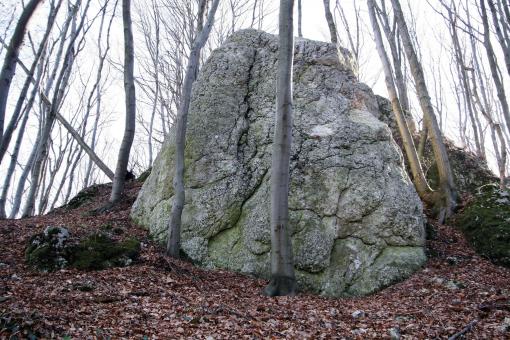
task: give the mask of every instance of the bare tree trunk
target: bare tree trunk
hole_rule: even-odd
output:
[[[62,1],[59,1],[56,7],[51,8],[47,23],[45,32],[31,66],[28,71],[26,80],[18,96],[17,102],[9,123],[6,128],[3,134],[3,137],[0,137],[0,165],[8,148],[13,134],[19,121],[19,116],[22,110],[23,104],[31,84],[36,82],[33,77],[40,59],[46,49],[46,45]],[[16,56],[16,64],[20,61]]]
[[[302,30],[302,0],[298,0],[298,37],[302,38],[303,37]]]
[[[11,154],[11,158],[7,172],[4,181],[0,198],[0,219],[6,218],[6,212],[5,207],[7,199],[8,192],[10,187],[11,181],[15,171],[21,146],[29,116],[30,111],[33,105],[37,94],[39,89],[40,83],[43,73],[43,67],[40,63],[36,81],[32,90],[29,100],[24,109],[23,117],[18,131],[18,135],[13,149]],[[30,168],[30,164],[27,164],[24,171],[28,172]]]
[[[196,79],[200,53],[208,38],[214,22],[215,14],[220,0],[214,0],[208,15],[206,23],[202,31],[197,35],[190,52],[182,93],[182,97],[175,127],[175,145],[176,149],[175,164],[175,173],[173,183],[175,192],[173,202],[171,214],[168,227],[167,247],[166,251],[168,255],[177,258],[179,257],[181,232],[181,218],[185,200],[184,175],[184,153],[186,140],[187,118],[191,99],[192,85]]]
[[[331,37],[331,43],[337,44],[338,42],[338,35],[336,27],[332,13],[330,9],[330,0],[323,0],[324,7],[326,20],[327,22]]]
[[[415,82],[421,108],[423,112],[425,125],[427,126],[439,174],[439,181],[442,194],[442,203],[439,208],[438,219],[441,223],[453,214],[456,207],[458,198],[448,157],[441,132],[438,124],[436,118],[424,77],[423,70],[413,46],[409,32],[400,4],[399,0],[391,0],[393,7],[395,18],[397,21],[400,31],[404,49],[410,65],[411,72]]]
[[[277,108],[273,144],[271,176],[271,279],[264,291],[267,296],[294,295],[296,290],[296,284],[293,261],[292,248],[289,227],[289,219],[288,200],[290,176],[289,169],[292,138],[292,109],[293,101],[292,80],[294,51],[293,28],[293,14],[294,0],[280,0],[279,34],[278,76],[276,93],[277,99]]]
[[[484,40],[484,44],[488,59],[489,64],[491,71],[492,76],[497,92],[497,94],[501,104],[501,106],[507,127],[508,131],[510,131],[510,110],[507,99],[504,87],[503,82],[498,71],[498,68],[496,58],[492,44],[490,40],[490,34],[491,34],[488,20],[486,8],[485,4],[485,0],[480,0],[480,4],[481,16],[483,24],[484,31],[483,32]]]
[[[22,198],[24,191],[26,182],[33,166],[35,159],[37,155],[37,150],[41,140],[39,133],[38,136],[34,144],[33,148],[21,175],[18,182],[9,218],[11,219],[15,218],[19,211],[21,206]]]
[[[506,178],[506,174],[507,154],[507,149],[505,141],[502,130],[500,124],[496,124],[493,130],[494,131],[495,130],[498,137],[500,141],[500,147],[498,163],[498,167],[500,178],[500,188],[505,190],[506,186],[505,182]],[[494,147],[496,148],[498,144],[494,143]]]
[[[405,151],[413,177],[413,181],[420,198],[427,203],[433,203],[432,191],[427,182],[415,147],[414,141],[411,134],[400,103],[394,81],[392,67],[388,56],[385,50],[381,32],[379,26],[376,15],[375,3],[374,0],[367,0],[369,14],[373,29],[377,50],[383,65],[383,69],[385,74],[385,81],[399,129]]]
[[[462,85],[465,96],[465,101],[474,136],[477,156],[484,160],[485,160],[485,151],[481,136],[480,137],[481,132],[478,126],[475,117],[473,98],[469,84],[469,82],[465,60],[457,30],[457,17],[458,15],[455,3],[452,3],[452,8],[443,3],[443,7],[447,10],[453,46],[454,54],[458,71],[458,76]]]
[[[406,79],[404,76],[402,69],[403,65],[402,64],[401,49],[400,40],[398,37],[398,31],[396,25],[392,28],[390,25],[387,11],[383,1],[383,5],[379,13],[379,16],[384,33],[389,44],[393,62],[395,78],[395,84],[397,88],[399,101],[406,118],[408,126],[412,135],[416,132],[416,128],[415,123],[410,113],[410,108],[407,88]],[[373,6],[376,6],[375,2]]]
[[[423,125],[422,129],[420,133],[420,138],[418,148],[418,155],[419,159],[423,159],[428,138],[428,129],[425,123]]]
[[[24,38],[26,29],[29,21],[35,11],[41,0],[30,0],[26,5],[18,21],[6,52],[3,65],[0,74],[0,140],[3,140],[3,135],[5,115],[6,107],[11,83],[15,73],[20,48]]]
[[[110,199],[110,203],[117,203],[124,189],[129,158],[135,132],[136,116],[136,99],[134,79],[134,47],[131,14],[131,0],[123,0],[122,5],[123,18],[124,36],[125,62],[124,63],[124,85],[126,101],[126,117],[124,135],[120,148]]]
[[[69,176],[68,175],[70,169],[74,169],[76,166],[76,162],[72,162],[72,161],[76,155],[77,154],[78,154],[81,149],[77,148],[75,148],[73,152],[69,152],[66,161],[66,166],[62,174],[62,177],[59,185],[55,193],[54,198],[50,206],[49,210],[52,211],[57,202],[60,196],[65,183],[68,181],[70,182],[74,180]]]
[[[55,115],[57,120],[64,126],[71,136],[75,139],[82,149],[84,151],[85,151],[90,158],[104,173],[110,180],[114,180],[114,175],[113,171],[109,169],[109,168],[92,149],[92,148],[88,146],[82,137],[72,126],[60,113],[56,112]]]
[[[31,215],[34,210],[38,187],[42,170],[44,169],[43,165],[48,153],[48,142],[50,141],[51,133],[57,114],[57,112],[64,98],[65,91],[68,85],[75,57],[74,53],[75,46],[75,42],[85,22],[86,15],[91,1],[87,1],[87,4],[81,17],[80,23],[78,27],[76,25],[76,16],[80,1],[73,9],[73,25],[71,39],[65,53],[63,65],[56,84],[51,107],[49,109],[42,127],[39,143],[36,150],[36,154],[31,171],[31,185],[24,208],[22,213],[22,217],[27,217]]]
[[[26,125],[28,121],[29,113],[27,110],[24,114],[20,127],[14,148],[11,155],[11,160],[4,181],[0,198],[0,219],[6,219],[6,212],[5,207],[10,186],[11,181],[14,174],[24,134]]]
[[[487,0],[492,15],[493,23],[494,28],[503,53],[504,58],[508,74],[510,75],[510,38],[508,34],[510,30],[510,22],[506,21],[505,23],[505,18],[503,16],[499,17],[498,15],[498,11],[495,6],[494,0]],[[509,10],[507,4],[506,8],[507,12]],[[498,1],[498,5],[501,6],[500,1]]]

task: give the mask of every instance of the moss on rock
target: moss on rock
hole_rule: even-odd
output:
[[[150,167],[150,168],[141,173],[137,179],[138,182],[144,183],[146,179],[150,176],[152,169],[152,167]]]
[[[93,234],[75,246],[72,252],[70,262],[72,267],[83,270],[98,270],[118,266],[125,266],[130,264],[138,257],[140,250],[140,242],[133,238],[128,239],[122,242],[116,242],[104,234]]]
[[[68,250],[66,243],[69,237],[69,233],[67,229],[62,227],[55,227],[49,226],[41,233],[35,234],[30,238],[25,251],[25,259],[28,265],[41,271],[47,272],[60,269],[68,265]]]
[[[98,270],[118,266],[126,266],[132,263],[138,256],[140,252],[140,243],[137,239],[132,238],[119,242],[113,240],[105,234],[95,234],[91,235],[77,243],[69,242],[69,233],[67,229],[62,227],[47,227],[43,233],[39,233],[31,237],[28,243],[25,253],[25,257],[27,264],[36,269],[41,271],[48,272],[53,271],[67,267],[74,267],[81,270]]]
[[[65,207],[68,209],[76,209],[80,207],[86,203],[89,202],[95,197],[99,194],[99,186],[95,185],[90,187],[86,188],[81,191],[74,197],[69,201]]]
[[[506,190],[500,190],[496,185],[488,185],[481,188],[474,198],[460,214],[456,217],[455,222],[458,227],[462,230],[471,244],[480,255],[488,257],[493,263],[510,267],[510,191]]]

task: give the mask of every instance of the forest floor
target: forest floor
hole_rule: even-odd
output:
[[[368,297],[333,299],[301,293],[294,297],[267,298],[261,294],[265,281],[221,270],[209,271],[197,268],[189,263],[165,258],[160,247],[151,242],[146,231],[135,226],[129,219],[129,210],[141,185],[133,182],[118,209],[98,216],[91,216],[85,212],[106,203],[110,191],[104,186],[95,200],[75,210],[59,209],[47,215],[28,219],[0,221],[0,338],[25,338],[32,334],[39,338],[55,337],[68,339],[105,338],[165,339],[176,338],[319,338],[399,338],[447,338],[459,333],[470,339],[510,338],[510,270],[496,266],[476,255],[459,232],[449,226],[435,226],[436,236],[427,242],[430,258],[425,267],[407,280]],[[28,239],[48,226],[66,226],[73,235],[86,235],[104,228],[105,224],[116,227],[118,238],[134,236],[142,241],[142,252],[139,260],[131,266],[86,272],[72,269],[43,274],[32,270],[24,263],[24,252]]]

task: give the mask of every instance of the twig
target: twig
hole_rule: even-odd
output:
[[[460,338],[464,336],[463,335],[471,331],[473,328],[479,321],[478,319],[475,319],[472,321],[462,329],[462,330],[448,338],[448,340],[455,340]]]

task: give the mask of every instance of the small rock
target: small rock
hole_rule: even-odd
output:
[[[407,316],[403,315],[400,315],[395,317],[395,321],[400,323],[403,322],[408,322],[411,318]]]
[[[460,263],[460,259],[454,256],[448,256],[446,259],[447,263],[452,266],[457,265]]]
[[[329,312],[330,316],[337,316],[338,314],[338,310],[334,308],[331,308]]]
[[[17,281],[21,280],[21,276],[20,278],[17,274],[13,274],[11,277],[11,279]]]
[[[10,297],[8,296],[0,296],[0,303],[2,303],[10,299]]]
[[[389,330],[390,339],[391,338],[393,340],[397,340],[401,339],[401,336],[400,329],[396,327],[394,327]]]
[[[89,292],[95,289],[95,283],[92,281],[86,280],[88,281],[78,282],[73,285],[73,287],[76,291],[77,290],[84,292]]]
[[[499,327],[501,332],[503,333],[510,332],[510,317],[506,317],[500,327]]]
[[[445,285],[445,287],[452,290],[456,290],[465,288],[465,285],[461,282],[453,280],[449,280]]]
[[[445,281],[445,279],[439,277],[435,277],[431,279],[432,282],[437,284],[439,285],[443,285]]]
[[[353,333],[353,334],[358,336],[367,333],[368,330],[365,328],[358,328],[350,331]]]
[[[352,313],[352,317],[356,319],[365,317],[366,315],[364,311],[360,310],[357,310]]]

